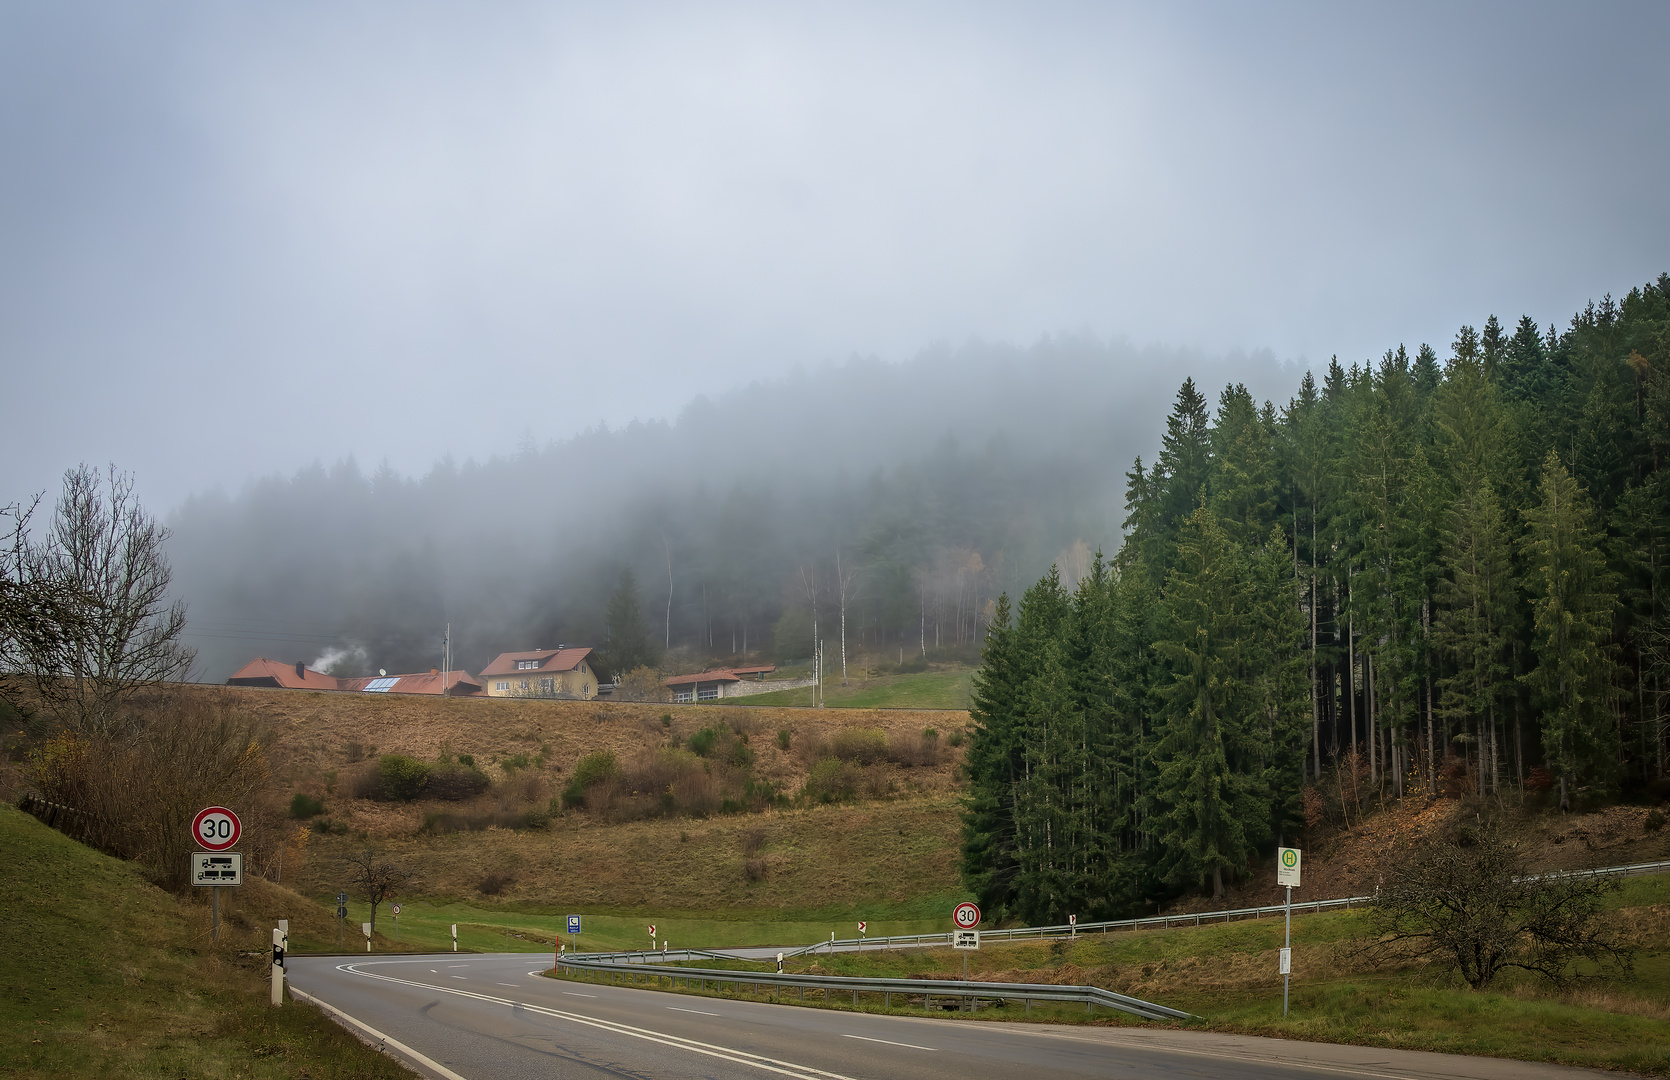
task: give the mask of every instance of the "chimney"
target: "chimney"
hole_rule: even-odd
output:
[[[305,679],[305,667],[303,661],[299,660],[295,662],[295,671],[298,679]]]

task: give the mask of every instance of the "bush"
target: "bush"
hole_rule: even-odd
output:
[[[715,727],[707,727],[696,732],[689,737],[688,744],[691,751],[701,757],[708,757],[721,736],[722,729]]]
[[[479,795],[489,787],[490,779],[484,772],[464,763],[461,755],[458,764],[445,764],[435,767],[431,770],[426,790],[428,797],[449,801],[459,801]]]
[[[949,733],[946,740],[947,744],[953,748],[960,747],[965,740],[965,734],[963,729],[958,729]]]
[[[477,886],[478,892],[484,895],[494,896],[499,895],[507,888],[515,883],[517,878],[513,872],[505,871],[492,871],[483,875]]]
[[[939,733],[934,728],[927,728],[919,735],[904,733],[894,734],[888,741],[887,756],[889,760],[903,767],[930,766],[938,764],[941,754],[939,746]]]
[[[324,810],[322,799],[303,793],[298,792],[291,799],[289,812],[291,817],[300,820],[307,820],[321,814]]]
[[[582,757],[576,764],[572,778],[562,797],[565,806],[589,806],[587,799],[589,789],[606,781],[617,778],[621,773],[615,756],[612,752],[601,751]]]
[[[864,765],[876,764],[888,758],[888,740],[885,732],[877,728],[850,728],[836,733],[831,744],[831,751],[834,757],[846,762]]]
[[[400,754],[384,754],[379,760],[377,771],[377,787],[375,797],[387,801],[411,801],[423,794],[431,775],[431,767],[418,759]]]
[[[762,858],[753,858],[745,861],[744,872],[748,881],[757,882],[764,879],[767,870],[766,861]]]
[[[849,763],[836,758],[829,758],[815,764],[810,771],[801,795],[808,801],[816,803],[832,803],[849,801],[855,796],[861,773]]]
[[[1644,829],[1649,832],[1657,832],[1663,829],[1666,823],[1666,816],[1661,810],[1655,809],[1648,813],[1644,821]]]
[[[781,750],[786,751],[790,749],[792,734],[791,729],[784,728],[778,731],[777,736],[777,744]]]

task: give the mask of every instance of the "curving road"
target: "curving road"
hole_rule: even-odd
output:
[[[873,1015],[658,992],[608,984],[572,983],[539,977],[550,964],[538,954],[450,954],[392,959],[290,956],[290,986],[328,1007],[372,1042],[382,1041],[426,1074],[450,1080],[592,1080],[607,1077],[677,1080],[786,1077],[807,1080],[936,1080],[1123,1078],[1289,1080],[1350,1077],[1489,1080],[1566,1080],[1610,1074],[1521,1062],[1145,1028],[1091,1028]]]

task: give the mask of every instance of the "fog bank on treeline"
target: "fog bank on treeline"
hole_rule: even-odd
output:
[[[190,605],[191,641],[201,652],[196,678],[218,682],[253,656],[336,662],[345,673],[424,670],[440,663],[444,626],[451,623],[454,665],[476,670],[501,651],[601,641],[604,608],[624,569],[633,571],[653,641],[717,658],[745,651],[790,659],[810,655],[812,600],[832,656],[844,581],[849,648],[885,646],[894,652],[971,643],[979,611],[1002,590],[1017,592],[1059,558],[1070,575],[1095,547],[1118,547],[1125,473],[1137,453],[1151,459],[1171,397],[1187,375],[1206,387],[1242,380],[1261,399],[1293,382],[1269,356],[1209,358],[1187,352],[1068,337],[1019,348],[978,344],[932,348],[905,364],[858,359],[696,399],[676,418],[587,433],[478,462],[442,461],[420,479],[342,461],[256,481],[237,493],[194,496],[170,517],[176,587]],[[584,415],[588,403],[563,399],[552,390],[552,412]],[[491,408],[486,393],[458,407]]]

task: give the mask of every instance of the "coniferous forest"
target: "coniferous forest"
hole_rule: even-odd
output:
[[[1381,800],[1419,793],[1572,809],[1664,789],[1670,678],[1670,274],[1585,309],[1563,330],[1531,321],[1462,326],[1446,350],[1396,348],[1374,363],[1307,373],[1286,405],[1258,404],[1242,385],[1225,387],[1214,404],[1189,380],[1178,391],[1157,460],[1128,470],[1124,545],[1067,592],[1054,570],[995,611],[976,682],[963,853],[963,878],[989,913],[1040,923],[1121,916],[1160,896],[1201,888],[1218,895],[1258,857],[1324,823],[1349,823]]]

